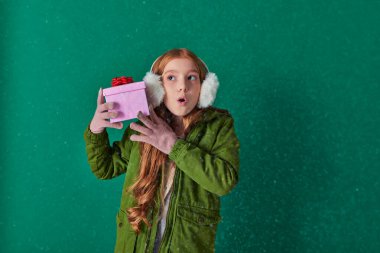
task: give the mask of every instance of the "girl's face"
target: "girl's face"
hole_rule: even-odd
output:
[[[162,76],[163,84],[165,91],[164,103],[171,113],[172,113],[176,116],[184,116],[191,112],[197,104],[199,98],[201,85],[199,75],[196,69],[196,65],[194,63],[191,59],[183,58],[176,58],[167,63],[164,69]]]

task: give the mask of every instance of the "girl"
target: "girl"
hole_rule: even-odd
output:
[[[137,123],[131,123],[126,130],[121,141],[116,141],[110,146],[105,127],[122,129],[122,123],[109,123],[108,118],[116,117],[117,113],[107,111],[113,108],[113,103],[103,103],[102,90],[99,91],[96,110],[93,118],[84,135],[89,163],[93,173],[100,179],[110,179],[125,173],[125,180],[122,193],[120,210],[117,215],[117,234],[115,252],[207,252],[213,252],[217,226],[221,219],[220,212],[220,197],[229,193],[238,181],[239,167],[239,142],[235,133],[231,115],[226,111],[211,107],[219,84],[215,74],[209,72],[204,62],[188,49],[174,49],[165,53],[154,62],[151,69],[144,78],[147,88],[148,102],[150,106],[150,117],[139,113]]]

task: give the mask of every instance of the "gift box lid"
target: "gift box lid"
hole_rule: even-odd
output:
[[[146,87],[144,81],[140,81],[142,82],[137,82],[125,84],[113,87],[107,88],[103,90],[103,94],[104,96],[108,96],[120,93],[133,91],[143,89]]]

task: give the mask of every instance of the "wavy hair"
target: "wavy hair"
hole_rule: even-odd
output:
[[[140,145],[140,161],[139,174],[135,180],[134,184],[130,186],[127,190],[132,192],[136,201],[136,206],[127,209],[128,218],[133,230],[137,233],[141,232],[140,226],[143,221],[150,229],[151,225],[147,218],[149,210],[156,204],[155,199],[158,190],[160,190],[160,202],[163,206],[163,196],[164,192],[163,187],[168,156],[150,144],[141,142]],[[193,53],[187,49],[183,48],[173,49],[168,51],[158,58],[152,67],[152,72],[158,75],[162,75],[164,69],[168,62],[177,58],[186,58],[191,59],[195,64],[202,83],[207,73],[207,69],[204,63]],[[200,109],[195,107],[189,114],[183,117],[184,131],[185,136],[188,134],[194,124],[198,122],[206,109]],[[157,115],[163,119],[174,129],[174,116],[166,107],[163,102],[159,106],[154,109]]]

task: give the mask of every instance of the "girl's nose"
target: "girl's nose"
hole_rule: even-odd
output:
[[[188,91],[187,84],[186,85],[186,80],[182,79],[181,78],[178,82],[177,86],[177,90],[180,91],[186,91],[184,92]]]
[[[183,91],[187,92],[188,90],[185,86],[184,87],[180,87],[179,86],[178,91]]]

